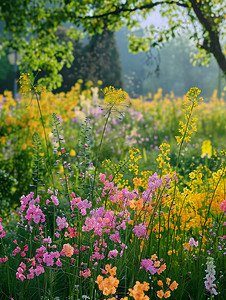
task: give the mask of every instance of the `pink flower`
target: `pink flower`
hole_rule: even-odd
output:
[[[52,253],[48,254],[47,251],[45,254],[44,252],[43,258],[43,262],[45,262],[47,266],[53,266],[54,262],[54,260],[51,254]]]
[[[146,233],[146,225],[141,223],[142,224],[137,225],[139,226],[135,225],[133,230],[132,230],[137,237],[144,237]]]
[[[53,195],[51,197],[52,202],[57,206],[59,205],[59,201],[57,197]]]
[[[116,243],[119,242],[117,243],[121,243],[119,235],[119,231],[116,231],[115,234],[110,235],[110,239]]]
[[[29,270],[30,272],[31,273],[27,274],[27,279],[33,279],[34,277],[34,270],[32,266]]]
[[[38,276],[40,275],[40,274],[45,272],[44,267],[40,265],[37,265],[36,269],[34,271],[37,277]]]
[[[99,175],[100,181],[104,183],[104,182],[106,178],[106,171],[105,174],[100,173]]]
[[[60,266],[61,268],[62,264],[59,258],[58,258],[56,262],[56,264],[59,268]]]
[[[8,259],[8,257],[6,255],[4,258],[0,258],[0,263],[5,263]]]
[[[81,197],[75,198],[77,197],[73,198],[72,199],[70,202],[71,206],[71,210],[73,211],[77,204],[78,203],[81,201]],[[74,194],[73,192],[72,194]]]
[[[226,212],[226,200],[223,200],[220,206],[220,210],[224,210],[222,211]]]
[[[87,269],[83,271],[80,271],[79,275],[84,277],[85,278],[89,277],[90,275],[91,277],[91,273],[90,269]]]
[[[68,227],[69,234],[68,232],[65,232],[65,237],[67,237],[67,236],[71,238],[74,237],[76,237],[80,234],[77,232],[77,228],[76,227],[72,228],[73,227]]]
[[[114,249],[114,250],[109,251],[108,258],[109,259],[114,258],[112,257],[117,257],[118,253],[118,250]]]
[[[145,268],[147,273],[148,270],[151,274],[152,275],[153,275],[159,271],[157,270],[159,269],[155,268],[153,261],[150,259],[142,259],[141,264],[141,265],[140,269]]]
[[[46,243],[51,244],[52,243],[52,239],[48,236],[48,238],[43,239],[43,243]]]
[[[198,241],[195,242],[194,238],[190,238],[189,243],[191,247],[196,246],[194,247],[198,247]]]
[[[2,218],[0,218],[0,238],[3,238],[5,235],[5,230],[4,232],[3,227],[1,223],[2,222]]]
[[[21,248],[17,246],[16,249],[13,250],[12,255],[13,256],[14,256],[21,251]]]
[[[86,214],[86,209],[90,209],[92,205],[90,201],[89,203],[87,199],[83,200],[85,201],[80,201],[76,204],[77,206],[80,210],[82,215],[85,216]]]
[[[22,281],[27,278],[25,276],[23,273],[25,271],[26,267],[26,266],[23,262],[22,264],[21,262],[20,267],[18,267],[16,275],[16,278],[21,280]]]
[[[65,217],[61,218],[58,216],[56,222],[59,228],[58,230],[60,231],[64,228],[67,228],[68,226],[68,224]]]

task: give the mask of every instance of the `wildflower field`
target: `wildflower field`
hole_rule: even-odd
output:
[[[226,161],[226,106],[224,100],[214,93],[211,99],[202,99],[199,88],[191,88],[184,97],[179,98],[171,94],[163,97],[161,90],[147,99],[130,99],[126,92],[109,87],[100,92],[98,97],[92,91],[90,82],[83,91],[79,80],[69,93],[54,94],[41,87],[32,84],[27,73],[20,77],[21,89],[21,98],[15,101],[9,91],[0,96],[0,161],[1,165],[0,176],[1,183],[0,190],[0,299],[122,299],[134,299],[139,300],[171,298],[177,300],[225,299],[226,289]]]

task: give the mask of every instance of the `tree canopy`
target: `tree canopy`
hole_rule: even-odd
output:
[[[185,34],[195,41],[198,50],[199,52],[193,58],[199,61],[205,60],[206,63],[212,54],[225,75],[226,73],[226,63],[224,43],[225,33],[225,0],[219,0],[113,0],[99,0],[98,4],[91,0],[2,0],[0,3],[0,20],[4,22],[4,32],[0,38],[0,42],[3,50],[11,48],[20,51],[22,55],[21,68],[29,68],[36,70],[40,68],[46,70],[50,74],[49,82],[54,82],[60,85],[60,78],[58,72],[66,62],[69,66],[73,59],[73,46],[71,42],[66,43],[58,38],[55,33],[58,27],[64,24],[71,24],[73,25],[68,32],[69,36],[77,39],[87,33],[91,35],[102,32],[106,27],[113,32],[123,26],[127,26],[130,29],[138,28],[141,24],[141,20],[148,18],[153,10],[158,9],[159,14],[164,18],[164,26],[157,27],[152,25],[148,26],[144,37],[138,37],[132,34],[129,38],[131,52],[137,52],[141,50],[146,51],[152,47],[158,46],[162,46],[164,42],[180,34]]]

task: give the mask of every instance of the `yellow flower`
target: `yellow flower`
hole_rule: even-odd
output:
[[[71,149],[70,152],[70,156],[75,156],[76,154],[75,150]]]
[[[113,87],[111,86],[104,88],[103,92],[105,96],[105,98],[103,102],[104,104],[117,105],[122,104],[127,99],[128,95],[126,92],[121,90],[122,89],[117,90]]]
[[[209,158],[211,158],[212,154],[212,148],[211,141],[209,140],[204,140],[202,146],[202,154],[201,156],[202,158],[206,156]]]
[[[30,74],[28,73],[22,73],[21,77],[20,75],[18,82],[19,81],[21,88],[21,93],[25,96],[32,90],[32,86],[30,76],[29,78]]]

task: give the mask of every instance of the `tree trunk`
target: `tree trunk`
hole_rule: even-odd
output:
[[[223,72],[226,77],[226,57],[224,56],[220,42],[218,33],[213,27],[210,20],[206,17],[205,16],[200,8],[200,5],[196,3],[198,2],[195,0],[190,0],[191,3],[194,11],[198,19],[209,35],[209,44],[208,44],[204,46],[203,44],[203,48],[208,52],[212,53],[214,56],[220,68]]]

